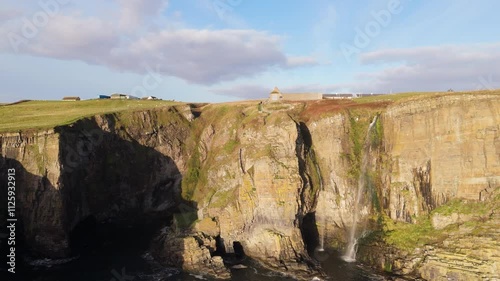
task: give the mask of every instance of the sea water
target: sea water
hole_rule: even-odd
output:
[[[125,248],[122,252],[108,253],[97,252],[93,254],[78,257],[68,260],[31,260],[26,269],[21,280],[52,281],[168,281],[197,281],[202,280],[213,281],[217,280],[201,275],[188,274],[178,269],[162,266],[154,260],[149,252],[139,254],[128,252]],[[359,281],[366,280],[388,280],[387,277],[373,273],[368,269],[356,263],[349,263],[344,261],[338,252],[328,250],[324,250],[322,254],[324,258],[320,264],[327,276],[315,280]],[[291,277],[263,268],[256,261],[246,259],[241,262],[247,268],[239,269],[231,269],[232,280],[239,281],[275,281],[296,280]]]

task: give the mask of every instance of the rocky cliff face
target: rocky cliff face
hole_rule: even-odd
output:
[[[33,249],[49,256],[65,256],[69,254],[69,245],[64,225],[64,207],[61,193],[58,188],[58,184],[61,173],[59,157],[59,138],[53,130],[29,134],[4,134],[1,139],[1,147],[2,156],[0,161],[2,184],[6,179],[7,169],[15,168],[16,180],[16,204],[17,218],[21,221],[16,229],[24,234],[18,236],[21,240],[24,236],[26,241]],[[6,197],[2,196],[2,209],[1,216],[2,222],[6,221]]]
[[[453,198],[461,198],[473,200],[485,199],[486,188],[500,186],[500,99],[490,96],[469,96],[448,96],[405,103],[389,107],[383,115],[384,121],[385,150],[390,160],[387,180],[385,184],[390,200],[390,218],[411,221],[411,217],[426,213]],[[402,194],[407,193],[406,199]]]
[[[325,186],[319,194],[315,215],[319,229],[324,228],[327,243],[341,249],[346,241],[347,231],[353,222],[356,199],[356,188],[361,176],[367,178],[359,210],[360,214],[358,236],[367,235],[366,242],[360,246],[360,259],[381,269],[402,274],[414,273],[430,280],[460,276],[464,280],[494,278],[498,272],[499,260],[495,257],[498,245],[479,234],[484,231],[488,237],[496,237],[497,231],[489,227],[497,220],[498,210],[495,206],[493,193],[500,185],[500,99],[496,96],[453,95],[426,99],[420,99],[392,104],[383,109],[368,109],[356,108],[307,122]],[[440,232],[444,227],[437,224],[431,225],[430,220],[439,221],[439,215],[432,212],[437,208],[456,199],[488,203],[492,212],[482,217],[480,226],[476,225],[479,214],[460,220],[458,212],[441,220],[449,221],[449,228]],[[378,113],[379,119],[373,130],[369,149],[361,149],[360,144],[368,129],[367,125]],[[465,247],[457,245],[471,245],[480,241],[489,254],[479,259]],[[472,257],[463,271],[456,270],[460,265],[454,266],[455,270],[443,270],[460,257]],[[368,170],[362,171],[360,164],[364,154],[368,154],[369,161]],[[408,227],[404,224],[397,224],[396,228],[387,227],[386,223],[405,222],[413,224],[415,228]],[[464,228],[456,232],[450,228],[465,224],[474,224],[473,228]],[[373,247],[372,239],[386,243]],[[432,250],[426,252],[421,247],[427,243]],[[474,264],[482,269],[467,270]],[[436,239],[425,239],[426,235],[440,237]],[[408,237],[411,232],[415,232],[417,237]],[[420,234],[419,229],[427,230]],[[409,253],[407,247],[413,248]]]
[[[498,257],[500,245],[494,241],[498,239],[498,231],[492,226],[498,223],[498,192],[500,184],[500,99],[495,96],[454,95],[413,101],[389,106],[382,115],[384,130],[383,152],[385,156],[382,172],[382,187],[381,192],[385,214],[395,221],[404,221],[412,223],[419,227],[402,230],[400,223],[384,229],[386,233],[393,231],[395,235],[387,235],[389,244],[407,248],[397,254],[391,253],[378,260],[379,266],[389,268],[393,271],[406,274],[412,272],[428,280],[495,280],[498,276],[500,261]],[[419,238],[409,237],[408,233],[421,231]],[[402,242],[395,241],[394,237],[407,240]],[[379,253],[385,252],[378,247]],[[392,248],[384,244],[385,249]],[[371,256],[368,250],[367,257]]]
[[[53,257],[64,257],[71,254],[73,243],[79,244],[82,237],[77,231],[86,231],[86,224],[79,226],[81,222],[127,221],[131,224],[142,216],[159,214],[178,205],[176,194],[180,194],[181,171],[185,166],[182,149],[182,140],[187,137],[189,123],[178,109],[170,108],[163,110],[140,112],[125,116],[117,114],[98,116],[82,120],[70,125],[43,132],[3,134],[1,138],[2,174],[9,168],[16,168],[17,176],[17,207],[21,233],[30,251],[38,255]]]
[[[5,134],[1,135],[2,172],[13,165],[20,170],[18,198],[24,236],[31,250],[45,256],[68,256],[87,220],[128,224],[156,216],[171,226],[155,239],[155,256],[166,264],[178,266],[193,272],[207,272],[224,277],[229,276],[217,256],[226,254],[247,255],[274,269],[305,276],[312,272],[314,249],[323,238],[330,247],[343,248],[354,219],[353,211],[359,211],[358,237],[364,232],[367,236],[360,248],[364,261],[393,272],[419,275],[429,280],[442,275],[447,258],[442,253],[458,247],[460,239],[473,239],[482,228],[494,223],[497,210],[485,216],[436,215],[438,211],[456,200],[495,202],[494,192],[500,184],[500,100],[497,95],[475,95],[457,94],[392,103],[360,104],[332,101],[280,104],[209,105],[194,120],[187,105],[142,112],[96,116],[45,132]],[[437,241],[415,239],[414,253],[399,243],[394,233],[403,233],[412,226],[438,231],[451,234]],[[490,254],[473,258],[487,262],[476,275],[492,279],[499,265],[493,257],[499,246],[492,242]],[[449,228],[477,222],[469,231],[454,232]],[[363,198],[358,203],[356,194],[361,181]],[[419,251],[426,251],[425,259],[418,257]],[[461,248],[460,254],[468,255],[468,249]]]
[[[285,112],[276,112],[270,115],[259,113],[256,106],[233,108],[215,106],[204,111],[197,124],[200,135],[189,143],[193,147],[190,163],[192,164],[183,185],[183,191],[189,200],[197,201],[199,220],[208,219],[217,222],[216,233],[204,233],[220,239],[222,247],[226,253],[238,253],[238,246],[246,255],[257,258],[267,266],[283,270],[308,271],[304,263],[310,259],[306,251],[301,232],[302,219],[311,207],[309,196],[304,194],[313,192],[304,163],[305,152],[308,148],[298,124]]]

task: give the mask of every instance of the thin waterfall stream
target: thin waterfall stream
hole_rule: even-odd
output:
[[[324,246],[326,227],[326,217],[325,212],[326,206],[326,202],[323,200],[321,205],[322,211],[321,223],[319,229],[320,227],[320,244],[318,250],[319,251],[324,251]]]
[[[349,232],[347,247],[342,259],[347,262],[352,262],[356,261],[357,246],[359,237],[357,237],[358,225],[362,200],[363,200],[363,194],[367,184],[366,177],[368,171],[370,158],[370,149],[371,133],[373,128],[377,121],[377,116],[375,116],[373,120],[370,124],[367,131],[363,146],[363,150],[361,166],[356,195],[354,209],[352,226]]]

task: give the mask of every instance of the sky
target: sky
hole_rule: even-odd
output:
[[[83,99],[96,98],[99,94],[124,93],[139,97],[154,96],[167,100],[213,102],[233,101],[266,97],[275,85],[285,92],[359,93],[391,93],[415,91],[480,90],[500,88],[500,16],[500,0],[444,0],[438,1],[392,0],[354,1],[342,0],[104,0],[2,0],[0,9],[0,102],[11,102],[23,99],[60,99],[64,96],[79,96]]]

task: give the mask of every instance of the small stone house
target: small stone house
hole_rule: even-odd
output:
[[[274,88],[270,94],[269,101],[271,102],[275,102],[279,101],[283,99],[283,96],[279,89],[276,87],[274,87]]]
[[[318,100],[322,100],[323,98],[323,94],[321,93],[283,93],[276,87],[275,86],[273,90],[270,94],[269,98],[269,102],[276,102],[285,100],[286,101],[299,101]]]
[[[118,93],[114,93],[112,94],[111,94],[110,98],[113,99],[127,99],[127,95]]]
[[[68,97],[63,97],[63,100],[66,101],[79,101],[81,100],[80,97],[74,96],[66,96]]]
[[[143,97],[140,99],[145,100],[158,100],[160,99],[154,96],[146,96],[148,97]]]

